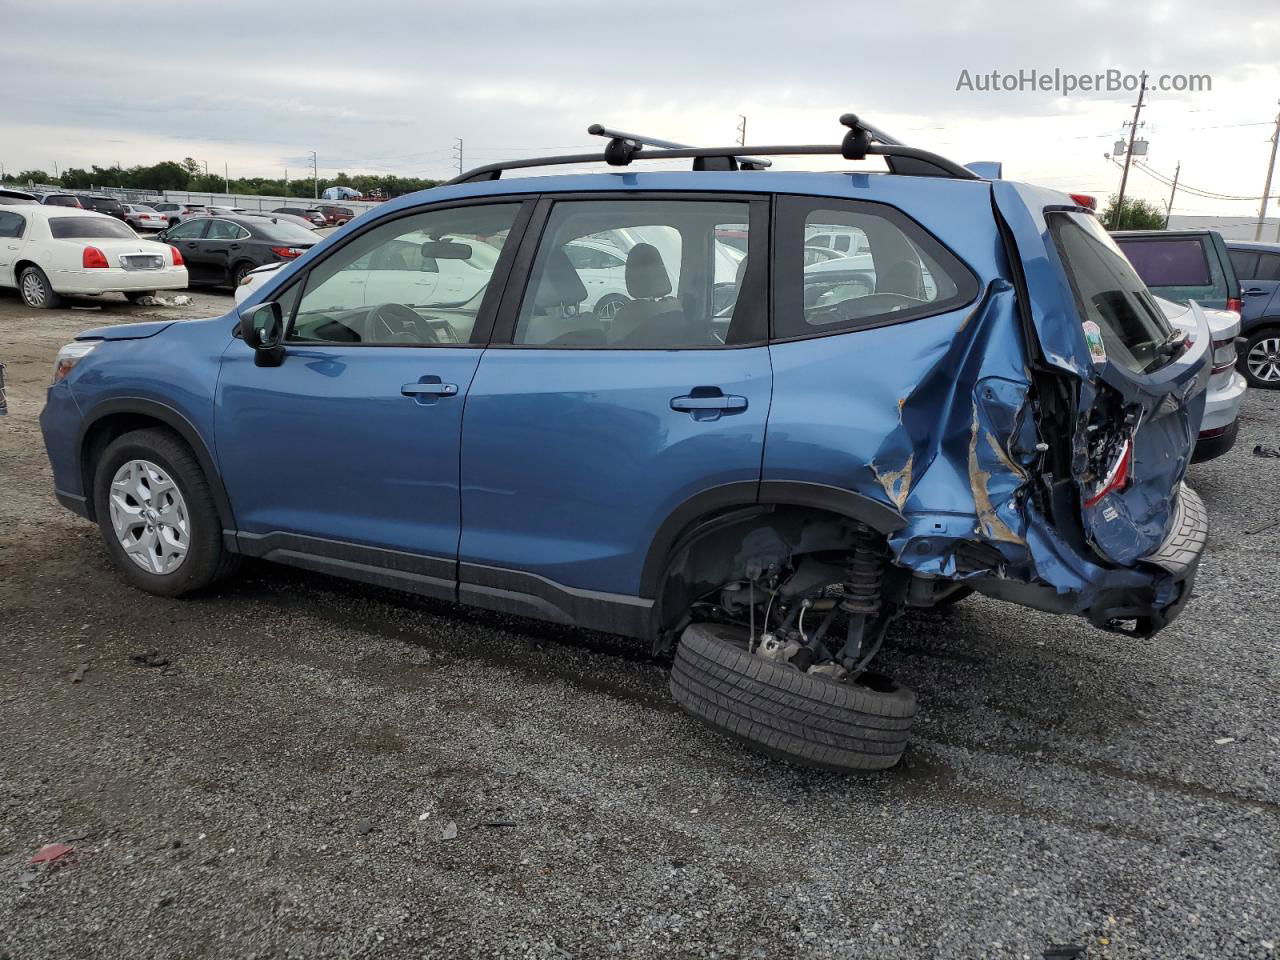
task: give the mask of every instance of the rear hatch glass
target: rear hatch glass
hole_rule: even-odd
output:
[[[1173,330],[1141,278],[1094,218],[1059,215],[1050,218],[1050,224],[1083,316],[1086,340],[1095,359],[1110,358],[1136,374],[1149,373],[1170,360],[1169,340]],[[1101,346],[1093,340],[1101,337]]]

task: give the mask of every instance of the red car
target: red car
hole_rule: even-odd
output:
[[[324,217],[326,225],[333,226],[340,226],[348,222],[355,217],[354,211],[350,208],[339,206],[325,205],[321,205],[317,208]]]

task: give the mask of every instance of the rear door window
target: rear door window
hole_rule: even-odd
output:
[[[1280,254],[1260,254],[1259,258],[1258,269],[1253,279],[1269,281],[1280,281]]]
[[[516,322],[512,342],[517,345],[564,348],[665,349],[715,348],[763,341],[765,303],[748,278],[747,261],[761,265],[754,277],[762,283],[766,234],[751,226],[751,203],[746,199],[704,200],[609,199],[556,202],[551,209]],[[720,238],[730,232],[752,252],[748,253]]]
[[[0,211],[0,238],[20,238],[24,232],[25,218],[17,214],[5,211]]]
[[[1149,373],[1168,359],[1161,347],[1173,330],[1144,282],[1125,255],[1092,215],[1057,212],[1046,217],[1063,263],[1080,311],[1085,338],[1090,339],[1090,324],[1097,327],[1108,359],[1133,373]]]
[[[1197,239],[1142,240],[1126,241],[1121,239],[1119,243],[1140,277],[1150,287],[1185,286],[1205,286],[1211,283],[1209,264],[1201,241]]]
[[[1233,268],[1238,278],[1243,282],[1257,278],[1258,264],[1258,254],[1253,252],[1241,250],[1231,250],[1229,255]]]
[[[777,306],[773,333],[775,340],[820,335],[901,322],[944,312],[970,302],[978,295],[979,283],[965,265],[915,222],[893,208],[881,204],[780,197],[776,252]],[[831,255],[815,254],[817,238],[831,240]]]

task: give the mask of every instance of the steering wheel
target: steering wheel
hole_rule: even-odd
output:
[[[924,300],[897,293],[874,293],[866,296],[848,299],[824,307],[812,308],[808,311],[809,322],[815,325],[821,325],[840,322],[883,314],[888,314],[920,305],[929,302]]]
[[[435,344],[440,342],[434,328],[413,309],[401,303],[387,302],[375,306],[367,313],[363,342],[374,342]]]

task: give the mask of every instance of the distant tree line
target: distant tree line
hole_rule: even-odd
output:
[[[284,178],[232,178],[226,182],[221,174],[205,173],[202,164],[189,157],[180,162],[164,161],[150,166],[139,165],[126,168],[93,166],[87,170],[71,166],[55,177],[43,170],[26,170],[10,176],[11,182],[55,185],[68,189],[86,189],[98,187],[116,187],[157,192],[168,191],[187,191],[197,193],[223,193],[278,196],[314,197],[317,185],[310,177],[289,180],[287,190]],[[318,182],[318,192],[335,185],[351,187],[368,195],[379,189],[384,196],[396,196],[438,185],[439,180],[390,175],[364,174],[349,175],[341,172],[332,178],[321,177]]]

